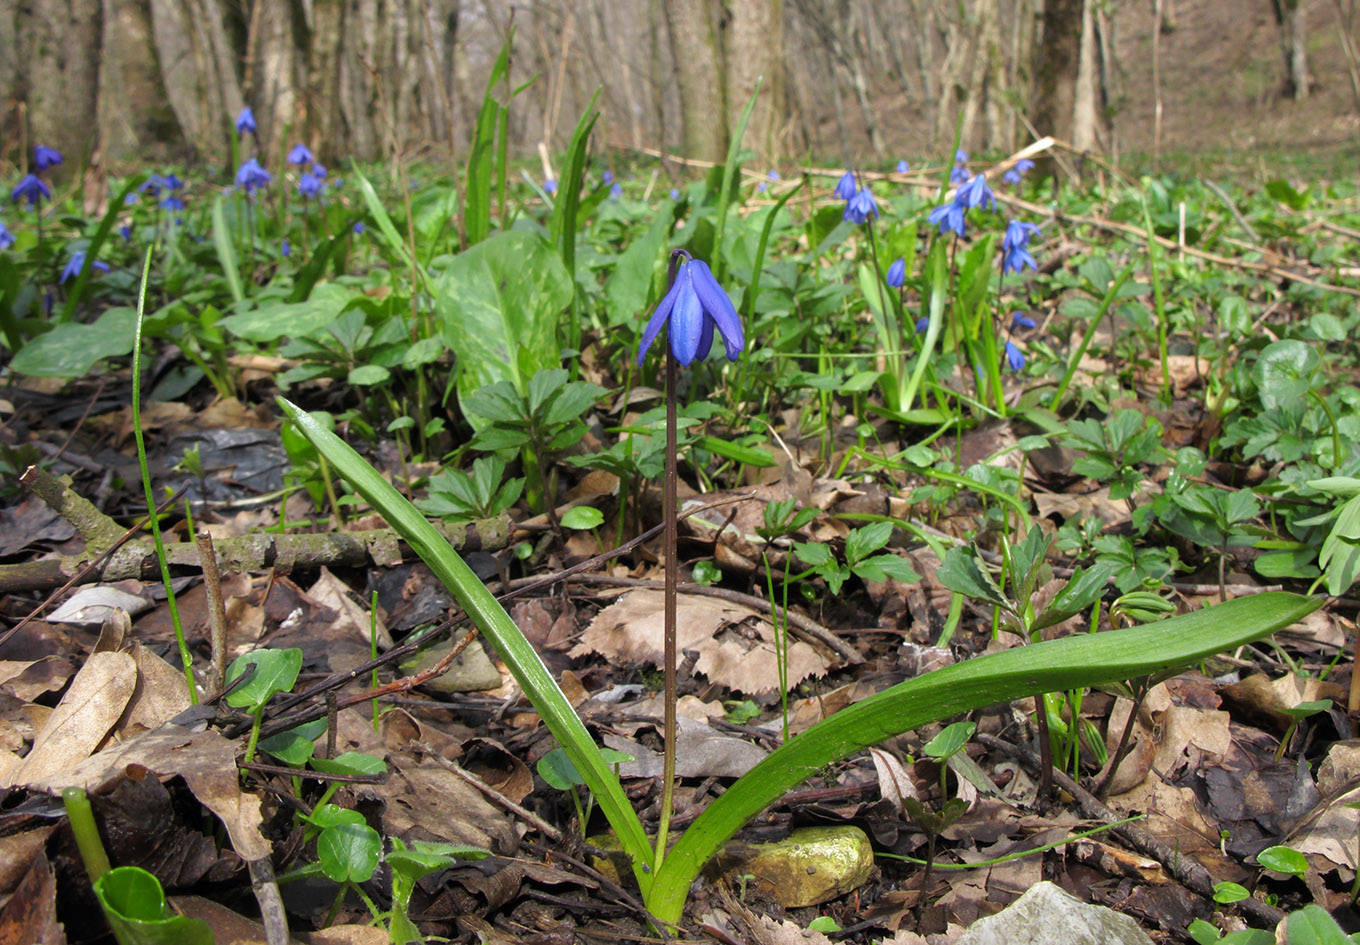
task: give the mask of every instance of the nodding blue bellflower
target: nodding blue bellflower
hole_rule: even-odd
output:
[[[606,170],[602,172],[601,178],[604,185],[609,185],[613,183],[613,176],[611,171]]]
[[[954,158],[956,164],[966,164],[969,160],[969,155],[967,151],[961,148],[956,150],[955,159]]]
[[[320,196],[323,186],[322,180],[309,173],[305,173],[300,178],[297,185],[298,193],[305,198],[315,198]]]
[[[1006,341],[1004,348],[1004,358],[1007,365],[1014,372],[1019,372],[1024,366],[1026,362],[1026,358],[1020,348],[1010,341]]]
[[[837,198],[849,201],[855,196],[857,188],[853,172],[847,170],[843,176],[838,181],[834,190],[834,194]]]
[[[984,207],[990,209],[995,210],[995,199],[987,183],[985,175],[979,173],[966,183],[960,186],[955,197],[955,202],[968,208]]]
[[[78,276],[85,263],[86,255],[85,251],[75,251],[71,256],[64,267],[60,276],[59,282],[63,284],[71,278]],[[109,264],[96,260],[93,264],[92,269],[107,272],[111,269]]]
[[[326,179],[328,171],[326,167],[317,161],[311,168],[311,175],[319,179]]]
[[[165,197],[158,203],[158,208],[174,212],[184,211],[185,205],[182,199],[172,193]]]
[[[290,258],[291,254],[291,244],[289,239],[283,238],[281,245],[281,253],[284,258]]]
[[[60,152],[53,148],[42,145],[38,145],[35,149],[35,166],[38,172],[42,172],[55,165],[63,164],[63,158]]]
[[[292,148],[287,157],[287,161],[292,164],[299,166],[306,164],[311,164],[315,162],[312,152],[303,144],[299,143]]]
[[[273,176],[259,164],[256,158],[251,157],[239,167],[236,177],[237,184],[249,195],[253,194],[257,190],[269,184]]]
[[[1012,219],[1007,225],[1003,238],[1003,272],[1021,272],[1025,266],[1037,271],[1036,262],[1027,248],[1029,240],[1040,232],[1036,225]]]
[[[965,166],[961,165],[955,165],[951,170],[949,181],[950,185],[958,185],[964,183],[969,180],[969,172]]]
[[[1011,312],[1011,330],[1032,329],[1036,327],[1036,322],[1019,310]]]
[[[889,286],[895,288],[901,288],[905,281],[905,262],[904,258],[898,258],[889,267],[886,277],[886,281]]]
[[[360,220],[355,222],[352,228],[352,232],[357,235],[362,235],[365,231],[364,221]]]
[[[672,187],[669,192],[670,199],[677,202],[681,199],[681,195],[678,189]]]
[[[610,189],[610,194],[611,198],[616,199],[620,198],[622,195],[622,189],[620,183],[613,183]]]
[[[11,201],[16,203],[22,200],[26,200],[30,209],[35,208],[41,199],[51,200],[51,191],[47,184],[34,174],[27,174],[11,191]]]
[[[729,361],[735,361],[743,350],[745,341],[743,329],[733,303],[716,280],[707,264],[684,255],[687,260],[676,271],[674,281],[666,295],[656,307],[645,329],[637,359],[639,366],[663,325],[666,325],[671,354],[680,365],[688,366],[698,357],[705,357],[711,348],[715,326],[722,338]]]
[[[907,174],[909,171],[909,163],[905,160],[899,160],[896,165],[896,173],[901,174]]]
[[[965,237],[965,207],[961,205],[955,200],[939,206],[932,210],[928,216],[929,222],[933,225],[937,225],[939,235],[943,236],[948,231],[952,231],[960,238]]]
[[[777,169],[772,168],[768,172],[768,179],[772,182],[778,182],[781,178],[780,174]]]
[[[768,189],[766,181],[759,181],[756,186],[756,192],[761,194],[766,193]]]
[[[235,127],[239,137],[247,133],[255,134],[257,130],[256,121],[251,108],[248,106],[241,111],[236,120]]]
[[[929,327],[929,317],[923,316],[916,320],[915,325],[915,332],[918,334],[925,334]]]
[[[879,213],[875,199],[869,188],[865,187],[848,200],[842,218],[857,224],[862,224],[868,221],[870,217],[877,218]]]
[[[0,224],[0,249],[7,249],[14,245],[16,238],[7,228],[2,221]]]
[[[550,177],[543,182],[543,190],[548,194],[555,194],[557,190],[557,182]]]

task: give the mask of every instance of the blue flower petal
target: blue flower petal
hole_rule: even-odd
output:
[[[680,288],[679,278],[655,308],[644,332],[637,358],[637,365],[641,366],[648,350],[671,312]]]
[[[667,330],[671,353],[681,365],[687,366],[692,363],[698,353],[700,340],[706,318],[701,300],[694,290],[691,271],[694,262],[682,267],[677,275],[676,284],[679,288],[670,316]]]
[[[707,314],[714,322],[723,339],[728,361],[736,361],[743,349],[745,342],[744,333],[740,319],[731,300],[716,280],[707,264],[695,259],[684,268],[690,271],[693,289]]]

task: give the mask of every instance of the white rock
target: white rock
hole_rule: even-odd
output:
[[[1108,908],[1084,903],[1051,882],[1044,881],[1032,887],[1019,899],[997,914],[976,921],[955,945],[1152,945],[1151,940],[1133,919]]]

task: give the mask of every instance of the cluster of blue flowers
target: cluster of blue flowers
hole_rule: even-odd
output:
[[[995,210],[995,198],[987,183],[985,174],[977,174],[957,188],[953,200],[932,210],[928,217],[930,223],[937,226],[940,236],[951,230],[960,238],[965,237],[965,216],[968,209],[979,208]]]
[[[950,184],[956,186],[969,180],[970,174],[966,166],[969,159],[968,153],[961,148],[956,150],[954,167],[952,168],[950,176]]]
[[[22,200],[27,202],[29,209],[36,209],[42,200],[51,200],[52,196],[50,186],[39,176],[52,167],[63,163],[63,156],[56,149],[39,144],[34,151],[34,166],[36,173],[27,173],[11,191],[11,201],[17,204]],[[15,235],[0,221],[0,249],[7,249],[15,243]]]
[[[857,225],[865,223],[871,218],[877,218],[879,214],[877,203],[868,185],[858,189],[853,171],[847,170],[838,182],[834,190],[835,196],[846,201],[843,218]]]
[[[1024,176],[1035,167],[1035,162],[1027,158],[1022,158],[1016,162],[1014,166],[1006,171],[1003,175],[1003,181],[1008,184],[1013,186],[1017,186],[1021,183]]]

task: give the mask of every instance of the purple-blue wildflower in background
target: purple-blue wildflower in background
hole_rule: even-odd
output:
[[[235,122],[235,127],[239,137],[246,133],[255,134],[257,130],[256,121],[251,108],[248,106],[242,109]]]
[[[326,179],[328,171],[326,167],[317,161],[311,168],[311,175],[319,179]]]
[[[777,169],[772,168],[768,172],[768,179],[772,182],[776,182],[781,179],[780,175]]]
[[[183,200],[171,192],[158,203],[159,208],[174,212],[182,211],[186,208]]]
[[[1024,366],[1026,362],[1025,356],[1018,346],[1007,340],[1004,350],[1004,357],[1007,364],[1013,372],[1019,372]]]
[[[544,180],[543,189],[547,194],[555,194],[557,190],[557,184],[555,180],[551,178]]]
[[[985,175],[979,173],[966,183],[960,186],[955,197],[955,202],[968,208],[978,208],[980,207],[995,210],[995,199],[987,183]]]
[[[691,259],[679,267],[672,286],[653,312],[644,332],[637,360],[639,366],[662,327],[666,325],[671,354],[680,364],[688,366],[698,357],[706,356],[711,348],[715,327],[722,338],[729,361],[735,361],[744,347],[744,332],[735,308],[727,294],[717,282],[708,265],[701,261]]]
[[[847,170],[844,175],[840,178],[834,190],[834,194],[837,198],[849,201],[856,195],[856,184],[853,172]]]
[[[899,160],[896,165],[896,172],[899,174],[907,174],[909,171],[909,163],[905,160]]]
[[[608,170],[603,170],[601,177],[603,184],[608,185],[613,184],[613,176],[612,172]]]
[[[249,194],[253,194],[257,190],[269,184],[273,176],[259,164],[256,158],[251,157],[239,167],[236,177],[237,184]]]
[[[164,186],[173,191],[178,191],[184,188],[183,182],[173,172],[163,177]]]
[[[928,216],[929,222],[933,225],[937,225],[939,235],[943,236],[948,231],[952,231],[960,238],[965,237],[965,212],[966,208],[955,199],[932,210]]]
[[[283,238],[281,246],[281,253],[284,258],[290,258],[291,254],[291,244],[289,239]]]
[[[361,220],[355,223],[352,229],[355,234],[362,235],[365,230],[364,222]]]
[[[905,281],[905,260],[902,258],[897,258],[889,267],[886,277],[886,281],[889,286],[895,288],[901,288]]]
[[[159,197],[162,189],[169,189],[165,178],[158,174],[153,172],[138,187],[136,192],[139,194],[145,194],[149,193],[152,197]]]
[[[949,181],[951,185],[958,185],[967,182],[970,176],[967,168],[961,165],[955,165],[951,171]]]
[[[966,164],[969,160],[969,154],[964,149],[960,148],[956,150],[956,152],[954,160],[956,164]]]
[[[756,190],[757,193],[766,193],[768,189],[767,183],[765,181],[761,181],[757,183]]]
[[[1037,271],[1036,261],[1027,249],[1028,241],[1040,232],[1036,225],[1012,219],[1007,225],[1003,238],[1003,272],[1020,272],[1026,266]]]
[[[928,330],[929,324],[929,317],[923,316],[916,320],[915,325],[915,332],[918,334],[924,334]]]
[[[14,245],[16,238],[7,228],[2,221],[0,224],[0,249],[7,249]]]
[[[675,188],[671,188],[669,194],[670,198],[675,201],[679,201],[681,197],[680,192]]]
[[[866,187],[859,191],[847,202],[842,218],[857,224],[862,224],[868,221],[870,217],[877,218],[879,213],[875,198],[869,188]]]
[[[70,278],[78,276],[85,263],[86,255],[85,251],[79,250],[72,253],[61,273],[59,282],[64,284]],[[105,272],[110,271],[110,266],[106,263],[96,260],[93,264],[93,269]]]
[[[125,242],[130,242],[132,235],[132,228],[127,224],[123,224],[118,228],[118,232]]]
[[[1011,330],[1026,329],[1032,329],[1036,327],[1036,321],[1017,310],[1012,312],[1011,317]]]
[[[53,148],[38,144],[35,149],[35,166],[38,172],[42,172],[53,166],[63,164],[63,158],[60,152]]]
[[[1026,174],[1036,166],[1033,161],[1027,158],[1022,158],[1010,169],[1005,172],[1002,179],[1007,183],[1013,185],[1019,185]]]
[[[299,143],[292,148],[287,157],[287,161],[292,164],[299,166],[314,163],[315,159],[309,148],[304,144]]]
[[[297,188],[300,195],[305,198],[313,198],[317,197],[321,194],[323,187],[322,181],[318,178],[308,173],[304,173],[298,181]]]
[[[47,184],[34,174],[27,174],[13,189],[11,193],[12,201],[16,203],[22,200],[26,200],[30,208],[36,207],[39,201],[43,199],[51,200],[51,191]]]
[[[622,193],[622,189],[620,183],[615,183],[611,185],[610,194],[611,198],[617,199],[621,197]]]

